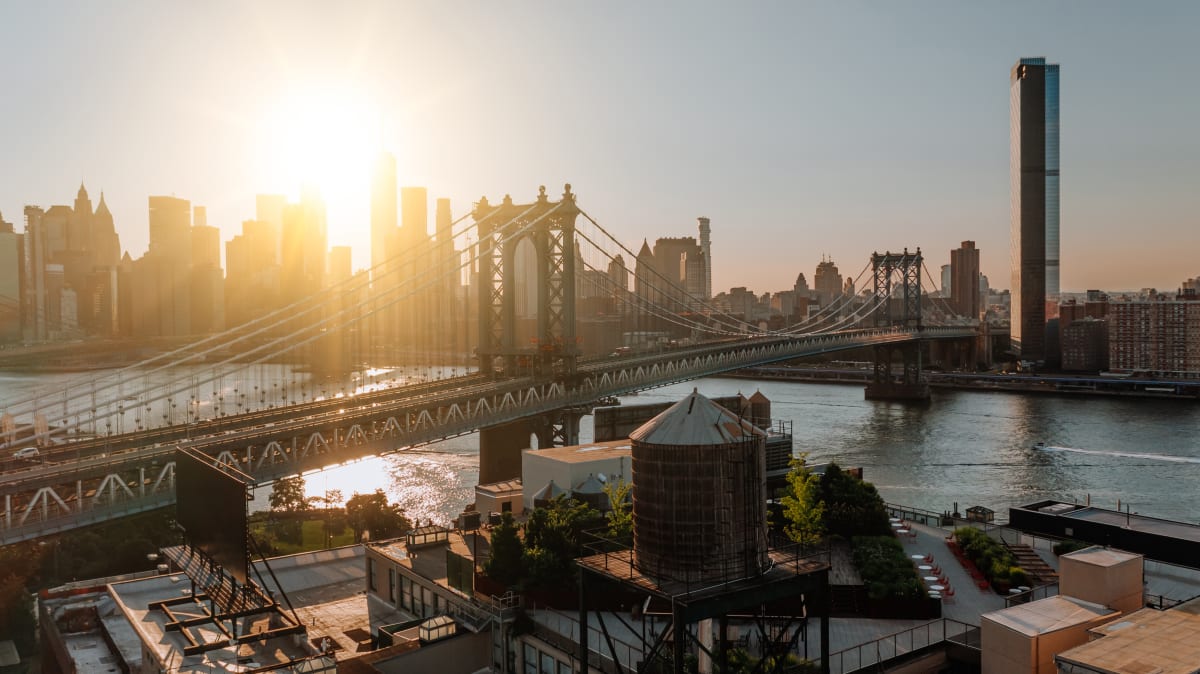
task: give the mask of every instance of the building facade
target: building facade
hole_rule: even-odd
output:
[[[1044,361],[1048,356],[1047,341],[1056,342],[1056,335],[1046,334],[1056,327],[1053,321],[1059,293],[1059,227],[1060,215],[1059,192],[1059,65],[1046,63],[1045,58],[1022,58],[1011,69],[1010,86],[1011,270],[1012,274],[1011,333],[1014,350],[1022,360]]]
[[[1117,372],[1139,372],[1158,376],[1192,378],[1200,377],[1200,301],[1163,298],[1147,301],[1113,302],[1108,305],[1109,367]]]
[[[979,279],[980,261],[980,254],[973,241],[962,241],[960,248],[951,251],[951,263],[950,304],[958,315],[970,318],[978,318],[982,308]]]

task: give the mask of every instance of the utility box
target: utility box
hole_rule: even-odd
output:
[[[1141,555],[1099,546],[1094,546],[1060,556],[1059,586],[1061,594],[1106,606],[1127,615],[1143,608],[1143,559]]]

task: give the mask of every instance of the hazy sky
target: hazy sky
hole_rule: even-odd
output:
[[[23,204],[70,203],[82,178],[96,201],[103,188],[126,249],[139,256],[147,246],[147,195],[172,193],[206,207],[227,240],[253,215],[255,192],[299,193],[298,172],[315,163],[341,190],[328,190],[330,243],[354,245],[356,268],[368,261],[366,163],[331,168],[313,154],[345,161],[381,146],[396,152],[401,185],[426,185],[432,197],[450,197],[456,217],[481,195],[530,199],[542,183],[555,195],[571,181],[583,207],[633,248],[643,237],[695,235],[695,216],[713,218],[714,290],[745,284],[758,291],[788,288],[800,270],[810,278],[822,253],[831,254],[844,273],[861,270],[873,249],[921,246],[935,272],[962,239],[975,239],[993,287],[1009,286],[1009,69],[1019,56],[1044,56],[1062,66],[1062,285],[1064,289],[1174,287],[1185,277],[1200,275],[1200,85],[1200,3],[1077,2],[511,3],[146,2],[4,3],[0,8],[0,212],[19,224]],[[313,153],[288,142],[294,120],[313,99],[351,120],[312,143]]]

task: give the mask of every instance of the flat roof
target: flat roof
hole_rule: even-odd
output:
[[[399,565],[408,568],[420,576],[456,593],[461,592],[449,586],[448,580],[446,556],[442,549],[447,547],[460,556],[485,560],[490,557],[490,537],[486,531],[460,532],[451,530],[445,542],[411,549],[407,547],[403,538],[367,543],[367,545]]]
[[[1166,610],[1142,609],[1113,622],[1093,629],[1090,633],[1102,637],[1056,655],[1057,660],[1101,671],[1129,673],[1192,674],[1200,668],[1200,616],[1190,610]]]
[[[1102,567],[1111,567],[1142,558],[1142,555],[1100,546],[1093,546],[1061,555],[1076,561]]]
[[[190,583],[185,575],[177,573],[110,585],[111,592],[135,630],[141,635],[142,644],[156,654],[159,661],[172,663],[180,674],[207,674],[215,669],[232,671],[248,660],[262,665],[285,664],[310,656],[311,652],[295,644],[292,636],[282,636],[260,641],[244,641],[237,645],[190,656],[184,654],[185,639],[177,632],[166,630],[167,613],[149,608],[150,603],[184,595],[186,590],[190,590]],[[209,623],[189,628],[200,642],[210,642],[225,637]],[[256,620],[247,620],[242,628],[256,631],[266,628],[265,623],[271,619],[269,613]],[[189,617],[200,614],[184,604],[171,607],[177,615]]]
[[[1043,501],[1016,508],[1026,511],[1098,523],[1187,541],[1200,543],[1200,526],[1178,521],[1161,519],[1132,513],[1127,513],[1095,507],[1055,501]],[[1071,509],[1060,512],[1043,512],[1043,508],[1062,504]]]
[[[1128,528],[1134,530],[1195,542],[1200,542],[1200,526],[1193,525],[1188,523],[1161,519],[1092,507],[1086,507],[1081,509],[1065,513],[1061,516]]]
[[[1086,623],[1118,612],[1100,605],[1073,598],[1061,596],[1054,596],[1048,598],[1011,607],[983,614],[981,618],[987,619],[1027,636],[1039,636]]]
[[[514,479],[512,480],[506,480],[492,483],[476,485],[476,493],[504,494],[523,492],[523,487],[521,479]]]
[[[604,459],[610,459],[631,456],[631,443],[629,439],[616,440],[561,447],[552,447],[534,450],[524,450],[523,455],[549,459],[566,463],[581,463]]]

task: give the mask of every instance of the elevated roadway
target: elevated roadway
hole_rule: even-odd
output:
[[[0,473],[0,544],[22,541],[172,504],[174,497],[174,452],[178,444],[195,447],[255,478],[257,484],[315,471],[332,465],[422,445],[566,408],[586,406],[607,398],[748,367],[874,345],[975,337],[973,326],[869,329],[783,338],[776,336],[712,343],[658,353],[584,362],[576,374],[552,381],[521,377],[498,379],[473,375],[373,393],[229,417],[202,429],[206,434],[196,438],[195,429],[144,432],[135,437],[117,436],[51,451],[42,464]]]

